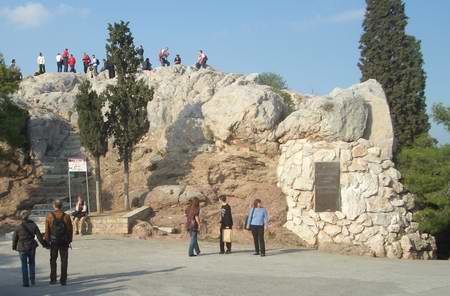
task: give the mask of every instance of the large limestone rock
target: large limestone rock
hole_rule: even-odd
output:
[[[368,110],[368,115],[367,122],[363,137],[371,142],[377,147],[381,148],[381,153],[383,158],[388,159],[392,158],[392,154],[394,142],[393,128],[391,119],[389,106],[384,92],[381,85],[375,79],[369,79],[363,83],[357,84],[347,89],[336,89],[332,91],[330,95],[337,96],[353,96],[363,98]]]

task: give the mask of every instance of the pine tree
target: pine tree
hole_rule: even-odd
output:
[[[107,126],[103,116],[102,109],[105,104],[104,98],[91,89],[91,84],[88,79],[80,84],[76,100],[76,108],[78,115],[78,124],[80,131],[80,135],[82,146],[86,148],[95,160],[96,193],[97,212],[102,213],[101,194],[100,157],[105,155],[108,150],[108,141]]]
[[[443,103],[436,103],[438,104],[434,104],[432,109],[433,111],[433,118],[436,123],[444,125],[449,133],[450,133],[450,107],[446,107]]]
[[[425,91],[426,74],[423,69],[423,60],[420,47],[420,42],[413,37],[406,34],[407,18],[403,1],[399,0],[366,0],[367,8],[363,26],[364,32],[360,40],[361,57],[358,65],[362,73],[361,82],[373,78],[380,82],[386,94],[391,113],[397,147],[412,144],[417,136],[428,131],[430,126],[426,112]]]
[[[147,116],[147,104],[153,97],[153,89],[149,88],[143,80],[136,80],[136,74],[140,59],[135,48],[132,35],[128,26],[129,22],[122,22],[108,25],[109,36],[106,47],[107,53],[107,60],[111,62],[115,67],[117,75],[117,84],[108,86],[104,94],[108,102],[109,111],[107,113],[109,134],[113,137],[113,145],[118,149],[119,155],[119,161],[123,162],[124,168],[124,203],[125,209],[129,209],[129,197],[128,193],[129,183],[129,165],[132,160],[132,153],[134,147],[147,132],[149,128],[149,122]]]

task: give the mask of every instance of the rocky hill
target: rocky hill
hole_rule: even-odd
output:
[[[256,75],[227,74],[210,69],[198,70],[182,66],[174,66],[142,72],[138,76],[155,89],[154,99],[148,104],[149,132],[135,149],[131,171],[130,193],[133,205],[151,204],[156,212],[153,224],[182,228],[184,206],[191,197],[199,197],[203,202],[202,214],[206,227],[202,233],[207,236],[216,232],[218,219],[217,197],[227,196],[234,211],[236,229],[240,229],[252,199],[260,198],[269,210],[271,221],[269,237],[280,241],[295,238],[311,246],[327,247],[337,245],[360,249],[364,253],[395,258],[433,258],[435,254],[434,238],[417,232],[417,223],[412,221],[413,197],[405,192],[400,182],[401,177],[391,160],[394,141],[388,106],[381,86],[373,80],[344,89],[336,89],[326,96],[309,96],[290,92],[296,110],[290,114],[284,100],[269,87],[255,84]],[[76,131],[77,115],[73,107],[77,88],[84,75],[68,73],[48,74],[24,79],[14,101],[30,110],[29,135],[34,163],[43,163],[51,151],[60,151],[72,129]],[[104,184],[103,202],[108,210],[121,208],[122,170],[113,149],[101,162]],[[314,171],[318,163],[337,163],[337,208],[331,211],[317,212],[315,208],[322,195],[317,193],[320,176]],[[92,80],[94,89],[99,93],[116,80],[107,79],[105,73]],[[237,237],[249,237],[237,231]]]

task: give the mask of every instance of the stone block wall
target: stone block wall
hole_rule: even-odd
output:
[[[281,146],[281,155],[277,169],[278,185],[286,195],[288,208],[286,227],[295,233],[311,246],[330,243],[369,247],[374,256],[383,257],[413,259],[430,259],[435,257],[436,247],[434,237],[418,232],[418,224],[413,221],[411,211],[414,207],[414,196],[405,192],[403,186],[400,182],[401,175],[394,167],[394,163],[381,153],[381,149],[372,145],[369,141],[362,139],[352,142],[327,142],[323,141],[315,142],[304,139],[288,141]],[[315,162],[340,162],[340,211],[330,212],[318,212],[314,211],[315,188]]]

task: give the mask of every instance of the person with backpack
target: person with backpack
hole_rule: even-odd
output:
[[[56,199],[53,203],[54,211],[48,214],[46,219],[45,234],[44,238],[49,243],[50,249],[50,266],[51,270],[50,277],[50,284],[52,285],[57,283],[57,259],[59,253],[61,264],[60,285],[66,285],[67,279],[68,257],[68,250],[73,238],[73,228],[70,216],[66,214],[62,211],[62,202]]]
[[[84,73],[86,74],[88,70],[90,63],[91,65],[91,60],[88,54],[84,53],[82,59],[84,69]]]
[[[96,76],[97,76],[98,72],[98,67],[100,64],[99,58],[98,60],[95,55],[92,55],[92,59],[91,64],[93,68],[93,75]]]
[[[260,199],[254,199],[253,206],[250,210],[248,216],[246,220],[246,229],[251,230],[254,241],[255,251],[254,255],[259,255],[264,258],[265,254],[265,248],[264,233],[264,229],[267,228],[269,219],[267,209],[262,207],[262,203]]]
[[[39,75],[42,74],[44,74],[46,72],[45,69],[45,58],[41,52],[40,51],[38,58],[37,56],[38,71]]]
[[[62,72],[63,60],[63,58],[61,54],[59,53],[57,53],[56,58],[57,67],[57,71],[58,73]]]
[[[170,66],[170,62],[168,60],[169,55],[170,55],[168,46],[167,48],[166,46],[165,48],[161,49],[159,53],[159,60],[162,67],[169,66]]]
[[[69,56],[69,52],[67,48],[64,49],[66,50],[64,50],[62,55],[64,70],[64,72],[68,72],[68,67],[69,63],[68,62],[70,57]]]
[[[200,255],[200,249],[198,243],[198,234],[200,227],[200,217],[199,219],[200,210],[199,199],[196,197],[194,197],[189,207],[185,210],[186,216],[186,228],[190,235],[190,242],[188,252],[188,256],[192,257]],[[195,254],[194,252],[195,249]]]
[[[76,73],[76,69],[75,68],[76,60],[72,53],[68,60],[68,64],[70,67],[70,72]],[[65,72],[67,72],[66,70]]]
[[[176,54],[176,56],[174,60],[174,64],[176,65],[180,65],[181,63],[181,58],[179,54]]]
[[[35,256],[38,245],[34,237],[36,237],[44,248],[49,248],[41,233],[37,225],[33,221],[29,219],[30,211],[24,210],[19,213],[22,221],[20,225],[17,226],[13,234],[12,245],[12,250],[19,252],[21,263],[23,286],[27,287],[35,285]]]
[[[233,224],[232,214],[230,205],[227,203],[225,195],[219,198],[219,199],[221,203],[220,216],[220,254],[230,254],[231,252],[231,231]],[[224,239],[224,235],[227,231],[229,236],[227,239]],[[225,243],[227,249],[225,253]]]
[[[206,63],[208,59],[207,55],[202,51],[204,50],[199,50],[199,54],[197,59],[196,68],[198,69],[202,68],[206,68]]]
[[[72,215],[74,218],[75,230],[75,234],[77,235],[82,234],[83,225],[86,219],[88,214],[87,211],[87,207],[86,203],[80,195],[79,194],[78,199],[75,208],[75,210]]]

